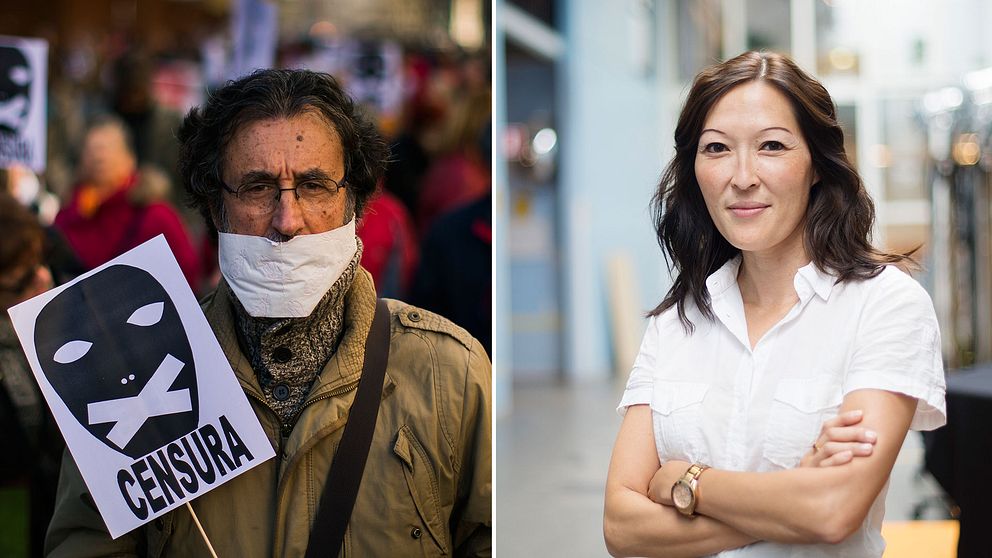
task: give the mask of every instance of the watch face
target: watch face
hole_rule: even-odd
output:
[[[677,508],[684,509],[688,509],[693,500],[693,495],[690,487],[685,483],[681,481],[675,484],[672,490],[672,496],[673,502]]]

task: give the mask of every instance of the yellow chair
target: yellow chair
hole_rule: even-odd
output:
[[[882,558],[955,558],[959,533],[959,523],[955,520],[943,520],[941,521],[889,521],[883,522],[881,533],[886,542],[886,549]]]

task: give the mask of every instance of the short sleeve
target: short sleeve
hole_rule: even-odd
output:
[[[641,404],[650,404],[651,400],[658,353],[660,336],[657,316],[652,316],[649,321],[640,348],[635,360],[617,411],[620,416],[624,416],[629,406]]]
[[[946,386],[940,348],[940,336],[935,313],[929,295],[915,280],[893,267],[887,267],[873,282],[877,283],[868,289],[858,324],[857,339],[843,387],[844,394],[860,389],[877,389],[900,393],[917,399],[917,406],[910,428],[914,430],[932,430],[946,424],[945,390]]]

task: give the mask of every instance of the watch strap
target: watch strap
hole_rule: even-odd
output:
[[[696,516],[695,509],[698,505],[699,498],[698,485],[698,480],[703,471],[711,467],[698,463],[693,463],[686,471],[678,481],[688,486],[692,494],[692,504],[689,510],[678,510],[689,518]]]
[[[692,482],[697,481],[699,477],[703,471],[709,468],[709,466],[697,463],[693,463],[689,468],[683,476],[682,478],[688,482]]]

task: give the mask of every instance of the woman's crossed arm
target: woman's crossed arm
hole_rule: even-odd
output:
[[[858,529],[887,479],[913,416],[916,399],[881,390],[858,390],[845,397],[840,416],[824,429],[824,439],[833,441],[818,453],[806,455],[800,469],[760,473],[707,470],[699,479],[697,518],[685,519],[671,506],[670,488],[691,464],[671,460],[661,467],[652,440],[651,410],[647,405],[630,406],[618,436],[607,481],[604,529],[607,547],[613,556],[701,556],[763,540],[791,543],[837,543]],[[875,446],[866,451],[855,448],[870,439]],[[869,430],[877,433],[877,443],[865,435]],[[849,412],[853,409],[862,410],[861,415]]]
[[[863,413],[862,426],[877,432],[877,441],[871,455],[832,467],[799,468],[790,470],[760,473],[707,470],[699,479],[697,513],[713,518],[757,539],[789,543],[839,543],[858,529],[887,480],[910,425],[917,403],[917,399],[887,391],[866,389],[852,392],[845,397],[841,410],[861,409]],[[670,505],[670,488],[689,465],[670,461],[653,476],[648,495],[659,503]]]

